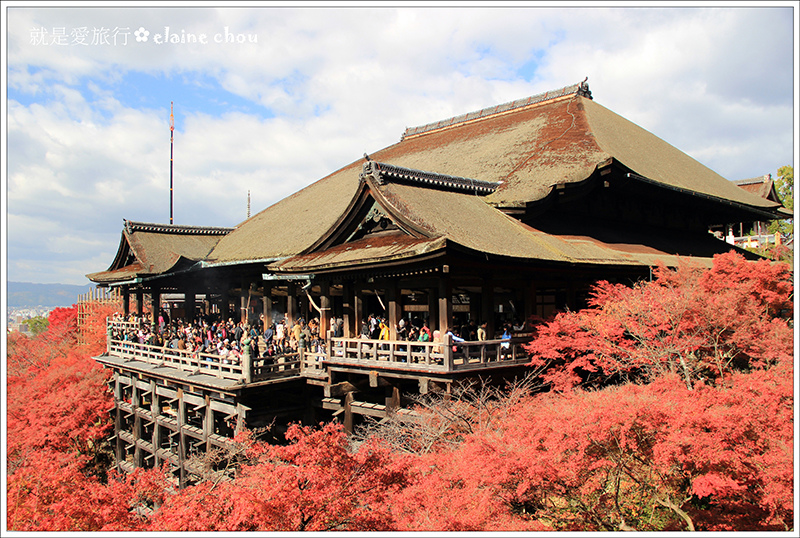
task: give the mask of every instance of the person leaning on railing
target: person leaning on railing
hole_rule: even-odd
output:
[[[251,344],[253,339],[247,331],[242,338],[241,343],[241,358],[243,362],[249,363],[252,359],[252,349]]]

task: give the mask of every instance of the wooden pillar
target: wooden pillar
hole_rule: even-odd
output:
[[[134,443],[134,467],[143,467],[143,457],[141,447],[139,441],[141,437],[141,416],[139,412],[141,405],[141,398],[139,389],[137,386],[137,378],[131,375],[132,407],[134,414],[134,422],[132,431],[132,435]]]
[[[150,412],[151,412],[153,423],[153,435],[151,441],[153,448],[154,467],[158,468],[161,462],[158,453],[160,446],[161,427],[158,420],[161,411],[160,406],[160,398],[156,391],[157,391],[157,386],[155,380],[151,380],[150,384],[151,400]]]
[[[495,327],[494,304],[495,300],[494,293],[494,284],[491,278],[487,277],[483,279],[481,298],[482,319],[486,324],[486,329],[487,339],[495,339]]]
[[[481,302],[482,296],[479,294],[473,293],[469,293],[469,317],[470,321],[476,322],[476,324],[482,322],[482,300]]]
[[[264,329],[265,329],[271,325],[273,321],[273,317],[272,312],[273,308],[272,303],[272,285],[263,285],[263,297],[262,301],[263,305],[263,309]]]
[[[400,395],[400,391],[399,386],[394,385],[387,387],[387,390],[385,400],[385,405],[387,410],[394,410],[399,408],[401,401]]]
[[[205,442],[205,450],[207,454],[212,448],[210,437],[213,433],[214,429],[214,412],[211,407],[211,398],[207,393],[204,398],[205,404],[205,409],[203,424],[203,439]]]
[[[226,322],[230,316],[230,299],[228,289],[224,289],[221,293],[219,309],[220,309],[220,316],[222,321]]]
[[[160,299],[161,295],[160,290],[156,285],[151,288],[151,302],[153,313],[151,319],[151,325],[155,333],[155,329],[158,325],[158,318],[160,310]]]
[[[346,433],[351,434],[353,431],[353,416],[352,409],[351,405],[354,398],[352,392],[348,392],[345,396],[343,405],[344,409],[344,422],[343,426]]]
[[[452,372],[455,368],[454,367],[454,359],[452,347],[452,336],[443,332],[442,336],[444,359],[444,364],[448,372]]]
[[[240,310],[239,321],[247,325],[249,316],[249,283],[246,279],[242,279],[240,289]]]
[[[427,322],[430,330],[433,331],[438,328],[439,310],[439,291],[438,286],[435,288],[430,288],[428,291],[428,318]]]
[[[297,291],[297,286],[293,283],[289,282],[287,286],[287,304],[286,309],[287,327],[290,331],[293,326],[295,320],[298,316],[297,307],[297,299],[296,295]],[[288,335],[287,340],[288,342]]]
[[[360,334],[362,326],[362,321],[365,321],[363,299],[360,288],[354,286],[353,293],[353,319],[352,323],[354,330],[352,337],[358,337]]]
[[[306,291],[302,290],[302,285],[300,285],[295,288],[297,293],[299,297],[299,304],[302,306],[298,309],[300,316],[305,320],[306,324],[311,317],[311,309],[309,297],[311,293],[311,287]]]
[[[389,283],[386,289],[387,297],[387,303],[389,330],[389,340],[397,340],[397,326],[402,315],[400,301],[400,295],[401,293],[396,280]]]
[[[193,323],[195,318],[196,302],[196,294],[194,290],[190,290],[192,291],[187,291],[184,295],[184,307],[186,320],[190,323]]]
[[[332,312],[331,308],[330,285],[327,281],[320,284],[321,293],[320,291],[320,300],[319,307],[321,311],[320,316],[320,323],[319,332],[320,336],[327,335],[331,327],[331,322]]]
[[[354,309],[355,304],[354,287],[351,282],[345,282],[342,287],[343,291],[343,311],[342,315],[343,325],[343,336],[346,338],[356,337],[360,330],[359,322]]]
[[[438,305],[438,328],[443,336],[450,328],[452,320],[452,286],[451,279],[449,275],[449,266],[445,265],[439,282]]]
[[[123,286],[122,289],[123,314],[126,318],[130,313],[130,306],[129,304],[130,294],[128,286]]]
[[[529,280],[525,282],[524,289],[524,321],[527,327],[529,327],[529,320],[536,314],[536,289],[535,284]]]
[[[246,426],[246,420],[245,416],[246,412],[245,405],[244,407],[241,403],[237,403],[237,407],[236,422],[235,428],[234,435],[238,435]]]
[[[177,449],[178,453],[179,477],[179,488],[182,489],[187,485],[187,479],[185,466],[186,458],[186,443],[185,434],[183,428],[185,421],[186,411],[185,402],[183,396],[183,388],[177,388],[178,407],[177,428],[178,444]]]
[[[123,400],[121,383],[119,378],[120,376],[119,372],[114,371],[114,388],[115,410],[115,415],[114,419],[115,423],[115,434],[116,436],[114,446],[115,458],[118,471],[123,471],[119,464],[123,461],[124,445],[119,433],[122,431],[122,410],[118,404]]]
[[[249,359],[244,355],[242,357],[242,373],[243,379],[245,383],[251,383],[253,378],[252,371],[253,373],[253,358],[251,355]]]
[[[136,290],[136,309],[137,315],[140,319],[143,315],[144,307],[144,297],[142,288],[141,289]]]

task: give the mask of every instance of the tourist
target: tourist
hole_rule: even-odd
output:
[[[478,342],[479,341],[486,341],[487,339],[487,323],[485,322],[479,325],[476,334]]]
[[[427,342],[431,341],[432,337],[431,332],[427,325],[427,323],[423,323],[423,325],[419,332],[418,341],[423,342]]]

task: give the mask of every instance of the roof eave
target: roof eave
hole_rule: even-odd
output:
[[[626,177],[647,183],[695,197],[730,206],[740,210],[749,212],[766,220],[773,220],[781,217],[776,213],[782,208],[777,207],[771,208],[776,212],[772,212],[766,208],[759,208],[724,198],[715,196],[668,184],[648,178],[632,172],[627,172]]]

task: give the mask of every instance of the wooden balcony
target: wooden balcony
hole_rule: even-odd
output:
[[[337,366],[354,366],[372,369],[389,369],[410,372],[446,374],[457,372],[482,370],[523,364],[529,362],[530,358],[522,345],[530,341],[529,336],[502,340],[452,342],[447,335],[444,342],[422,342],[371,340],[356,338],[337,338],[329,337],[329,342],[324,351],[306,351],[302,360],[303,376],[316,377],[324,373],[326,365]]]
[[[523,345],[531,340],[528,336],[502,340],[453,342],[448,334],[442,342],[422,342],[375,340],[355,338],[336,338],[329,334],[326,343],[316,349],[305,350],[274,357],[255,357],[241,362],[231,357],[155,346],[111,338],[119,329],[130,330],[126,322],[109,321],[107,353],[125,363],[135,361],[153,368],[174,370],[182,376],[208,376],[230,385],[303,377],[321,379],[329,378],[329,367],[348,367],[369,370],[390,370],[412,374],[448,374],[508,367],[527,363],[530,359]]]
[[[120,340],[108,339],[107,353],[127,361],[136,361],[160,368],[172,368],[190,375],[205,375],[236,383],[251,383],[279,378],[298,377],[300,373],[300,361],[297,353],[284,355],[274,358],[255,358],[240,362],[236,359],[213,354],[161,347]]]

